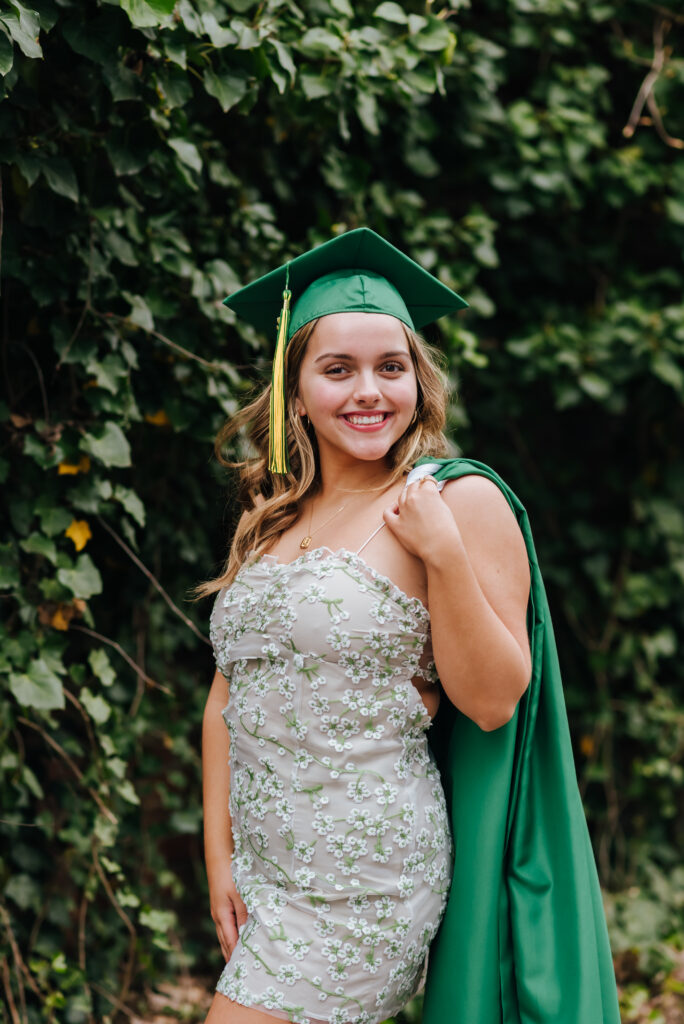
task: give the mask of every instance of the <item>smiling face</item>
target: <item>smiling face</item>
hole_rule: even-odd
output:
[[[389,314],[354,312],[344,312],[322,316],[311,334],[300,369],[296,409],[299,415],[307,415],[315,431],[321,459],[356,459],[371,461],[382,460],[391,447],[403,434],[411,422],[417,401],[417,379],[402,322]]]

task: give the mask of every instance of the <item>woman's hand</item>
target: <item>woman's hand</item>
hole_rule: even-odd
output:
[[[387,507],[383,512],[384,521],[408,552],[418,557],[424,562],[439,558],[445,544],[449,542],[456,543],[460,542],[460,532],[450,508],[442,498],[434,477],[427,476],[418,481],[408,484],[401,493],[396,505]]]
[[[247,921],[248,911],[235,886],[230,862],[226,861],[219,869],[214,869],[208,874],[211,916],[216,926],[217,934],[224,958],[228,961],[238,940],[238,929]]]

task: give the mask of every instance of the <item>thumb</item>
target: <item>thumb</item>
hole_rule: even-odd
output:
[[[387,526],[393,531],[396,529],[399,519],[399,512],[398,505],[386,507],[383,511],[383,518]]]

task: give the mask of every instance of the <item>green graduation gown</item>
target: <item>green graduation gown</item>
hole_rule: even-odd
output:
[[[425,457],[416,463],[440,463],[433,474],[439,481],[474,473],[488,477],[501,489],[516,517],[527,547],[532,582],[526,618],[532,656],[532,678],[509,723],[493,732],[485,732],[444,698],[429,734],[442,775],[454,838],[455,862],[449,897],[441,927],[431,947],[424,999],[423,1024],[620,1024],[616,982],[597,871],[577,782],[562,683],[550,613],[526,510],[512,490],[488,465],[467,458],[437,459]]]

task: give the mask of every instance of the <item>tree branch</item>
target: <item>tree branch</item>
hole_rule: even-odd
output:
[[[670,147],[680,149],[684,148],[684,141],[669,135],[664,127],[661,115],[653,91],[656,83],[667,62],[669,55],[665,50],[664,39],[671,26],[670,16],[666,18],[662,12],[663,9],[658,9],[653,29],[654,52],[650,68],[643,80],[638,92],[627,122],[623,129],[623,135],[627,138],[631,138],[634,134],[637,124],[643,121],[642,115],[644,106],[647,105],[658,133],[662,140]]]
[[[96,519],[111,535],[131,559],[146,576],[161,595],[171,609],[196,636],[204,643],[211,647],[210,641],[202,634],[188,616],[179,609],[150,570],[146,567],[133,551],[111,526],[98,514]]]
[[[137,932],[132,922],[118,902],[101,865],[97,851],[97,840],[93,837],[92,848],[92,856],[95,869],[109,899],[116,912],[129,932],[129,940],[128,955],[123,977],[119,999],[123,1004],[129,991],[132,979]]]
[[[146,674],[117,642],[110,639],[99,633],[84,626],[70,625],[68,629],[80,631],[114,648],[134,670],[138,674],[143,676],[146,682],[152,687],[160,690],[170,697],[173,692],[167,687],[162,684],[158,683]]]
[[[85,783],[83,774],[65,750],[38,724],[23,716],[18,716],[17,720],[37,731],[42,735],[44,739],[68,765],[78,780],[87,790],[103,815],[113,824],[118,824],[118,820],[115,814],[105,805],[96,791]]]
[[[198,362],[202,365],[211,370],[218,371],[223,371],[224,367],[214,362],[209,361],[178,344],[159,332],[152,328],[147,328],[130,320],[130,318],[109,312],[103,313],[91,307],[90,310],[95,316],[105,320],[113,320],[128,326],[132,326],[159,340],[184,356]]]

